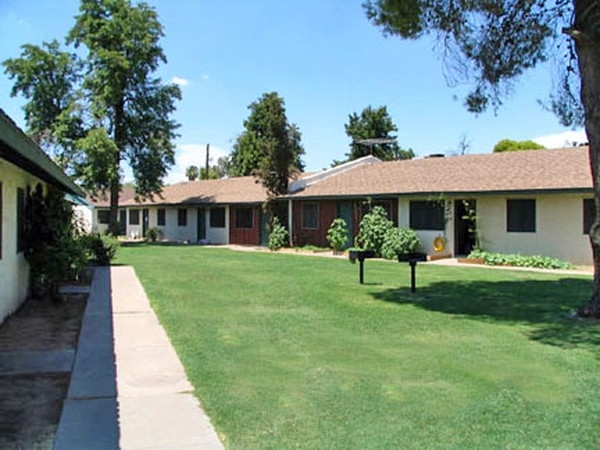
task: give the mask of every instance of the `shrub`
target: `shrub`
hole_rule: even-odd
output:
[[[420,246],[420,241],[415,231],[409,228],[392,227],[386,232],[381,250],[381,256],[386,259],[395,259],[399,253],[414,253]]]
[[[348,241],[348,237],[349,233],[345,220],[341,218],[335,218],[331,224],[327,232],[327,239],[331,248],[336,252],[341,252],[345,247]]]
[[[355,245],[360,248],[373,250],[377,255],[381,255],[381,251],[385,238],[386,233],[393,227],[393,223],[388,219],[385,209],[380,206],[375,206],[369,213],[365,214],[360,223],[359,232],[355,240]]]
[[[512,254],[492,253],[480,250],[474,250],[469,254],[468,258],[482,259],[486,265],[496,265],[520,267],[538,268],[547,269],[572,269],[574,266],[570,262],[545,256],[537,255],[530,256],[517,254]]]
[[[85,264],[85,253],[78,240],[79,231],[73,218],[73,207],[65,200],[63,192],[49,185],[46,195],[40,183],[28,195],[25,205],[25,213],[23,234],[24,254],[30,268],[30,291],[34,297],[60,299],[59,286],[62,281],[69,279],[76,279],[81,273]]]
[[[103,235],[96,233],[92,233],[82,237],[84,247],[86,248],[88,259],[90,263],[103,266],[110,265],[111,260],[115,257],[118,249],[120,245],[118,239],[110,235]]]
[[[149,228],[146,234],[147,237],[150,242],[155,242],[159,239],[161,239],[163,235],[162,230],[156,227]]]
[[[274,217],[272,225],[272,230],[269,236],[268,243],[268,248],[273,251],[277,250],[287,245],[288,241],[288,233],[285,227],[282,226],[278,218]]]

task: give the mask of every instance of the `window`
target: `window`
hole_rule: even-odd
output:
[[[369,212],[375,207],[377,206],[381,207],[385,210],[387,218],[392,221],[392,212],[391,201],[387,200],[380,200],[378,201],[373,201],[369,204],[370,203],[363,203],[361,210],[361,218]]]
[[[235,228],[253,228],[253,207],[239,207],[235,209]]]
[[[109,224],[110,220],[110,211],[107,209],[99,209],[97,213],[98,218],[98,222],[101,224]]]
[[[445,228],[445,220],[444,201],[410,201],[409,205],[410,217],[410,228],[417,230],[438,230],[443,231]]]
[[[17,254],[24,250],[25,242],[24,243],[25,231],[25,203],[26,199],[25,194],[25,190],[22,188],[17,188]]]
[[[302,202],[302,229],[318,229],[319,219],[318,221],[319,213],[319,204],[315,202]]]
[[[225,207],[219,207],[217,208],[210,208],[210,216],[209,223],[211,228],[225,228]]]
[[[178,226],[183,227],[187,226],[187,209],[178,209]]]
[[[507,232],[536,232],[536,203],[534,199],[507,199]]]
[[[157,209],[157,226],[165,226],[166,222],[166,216],[165,209],[161,208]]]
[[[595,220],[595,204],[594,199],[583,199],[583,234],[589,234],[591,227]]]
[[[131,210],[129,210],[129,224],[132,225],[139,225],[140,221],[139,214],[139,210],[133,209]]]

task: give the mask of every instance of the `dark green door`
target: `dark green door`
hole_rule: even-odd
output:
[[[349,232],[348,241],[345,247],[349,247],[353,245],[354,236],[353,235],[353,214],[354,210],[352,201],[340,201],[337,205],[337,217],[342,218],[346,222]]]
[[[146,237],[147,232],[149,227],[149,211],[146,207],[142,211],[142,237]]]
[[[267,246],[268,244],[269,233],[268,228],[268,216],[265,212],[260,209],[260,245],[263,246]]]
[[[119,212],[119,235],[126,235],[127,231],[127,210],[122,208]]]
[[[197,242],[199,242],[206,239],[206,212],[205,208],[199,208],[197,211]]]

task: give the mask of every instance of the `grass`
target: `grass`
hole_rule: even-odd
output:
[[[420,264],[417,268],[417,293],[410,294],[408,264],[368,260],[365,264],[365,285],[358,285],[358,267],[345,260],[284,254],[252,253],[196,247],[139,246],[121,249],[118,262],[133,265],[173,343],[199,398],[228,449],[557,449],[600,448],[600,332],[596,323],[573,320],[569,313],[585,302],[591,288],[591,278],[523,272]]]

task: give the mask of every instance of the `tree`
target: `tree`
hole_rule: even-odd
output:
[[[214,166],[209,166],[208,172],[208,176],[206,173],[206,168],[201,166],[200,171],[200,179],[203,180],[213,179],[217,179],[219,178],[217,170],[217,166],[212,165]]]
[[[348,161],[372,154],[380,159],[387,161],[401,159],[411,159],[415,156],[412,149],[404,150],[395,142],[396,136],[390,133],[398,131],[387,111],[385,106],[374,109],[370,106],[362,110],[360,115],[353,113],[349,115],[349,121],[345,126],[346,133],[351,139],[350,148],[350,152],[346,154]],[[393,142],[377,143],[360,142],[372,139],[394,140]]]
[[[503,139],[496,144],[493,149],[494,153],[514,151],[527,150],[532,150],[545,149],[545,147],[531,140],[517,141],[509,139]]]
[[[407,39],[417,39],[430,32],[435,33],[443,44],[449,68],[456,68],[453,72],[456,77],[472,82],[474,86],[464,101],[471,112],[480,113],[490,106],[496,108],[501,105],[502,98],[510,89],[515,78],[553,56],[562,65],[562,74],[555,93],[550,96],[550,106],[564,125],[584,124],[588,139],[591,170],[595,196],[595,223],[589,231],[595,269],[593,293],[589,303],[580,309],[579,315],[600,317],[600,3],[596,0],[558,0],[551,2],[524,0],[495,0],[476,2],[449,2],[442,0],[366,0],[363,5],[368,18],[387,35],[394,35]]]
[[[235,144],[231,159],[230,173],[234,176],[256,175],[267,190],[269,198],[286,193],[290,177],[303,170],[304,166],[300,156],[305,153],[301,143],[301,133],[296,125],[288,123],[283,99],[275,92],[263,94],[260,99],[247,107],[251,112],[248,118],[244,122],[245,131],[239,136]]]
[[[22,94],[30,100],[24,105],[25,119],[29,136],[48,153],[52,156],[59,165],[73,175],[72,153],[75,140],[83,137],[82,123],[76,113],[76,87],[80,81],[82,64],[74,54],[60,50],[60,43],[55,40],[49,43],[45,42],[40,46],[29,44],[22,46],[21,58],[4,60],[5,71],[15,82],[11,90],[11,96]]]
[[[217,158],[217,165],[214,167],[218,178],[225,178],[229,176],[230,172],[231,163],[231,159],[228,155]]]
[[[199,175],[199,169],[197,166],[191,165],[186,168],[185,174],[189,181],[194,181],[198,179]]]
[[[75,24],[67,38],[67,44],[83,48],[84,60],[79,60],[75,54],[61,51],[56,41],[39,47],[28,45],[24,47],[20,58],[4,61],[6,72],[16,80],[12,95],[22,94],[28,101],[25,106],[27,130],[47,145],[57,144],[65,148],[63,163],[69,166],[82,185],[93,195],[110,191],[110,232],[118,234],[118,201],[121,184],[120,163],[125,160],[131,166],[135,180],[136,194],[145,197],[161,190],[163,178],[174,161],[174,146],[172,142],[178,125],[169,118],[175,109],[174,102],[181,97],[177,85],[165,85],[153,74],[166,59],[159,42],[163,34],[161,25],[154,10],[144,3],[134,5],[128,0],[82,0]]]

